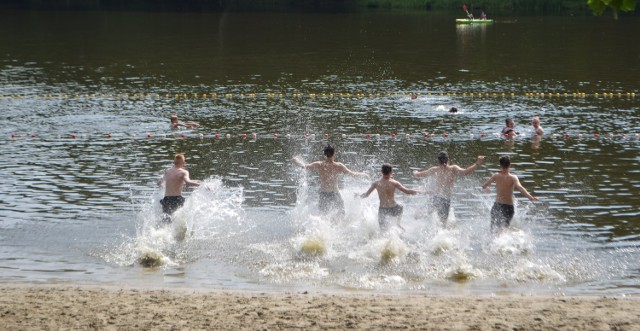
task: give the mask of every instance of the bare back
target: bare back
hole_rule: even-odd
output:
[[[380,208],[388,208],[395,207],[397,204],[395,200],[395,191],[397,187],[398,182],[392,179],[388,179],[382,178],[374,183],[375,188],[378,194],[380,202]]]
[[[435,176],[435,189],[434,194],[440,196],[446,197],[450,197],[453,193],[454,184],[458,173],[462,173],[465,170],[456,165],[438,165],[430,168],[422,172],[417,173],[420,176]]]
[[[390,175],[387,175],[376,181],[372,183],[372,184],[368,191],[361,195],[362,198],[366,198],[371,194],[374,189],[377,191],[379,197],[380,203],[380,208],[394,208],[397,204],[395,200],[395,189],[399,190],[405,194],[414,195],[418,193],[418,191],[406,188],[399,182],[395,180],[390,178]]]
[[[501,204],[512,205],[514,204],[514,189],[519,181],[516,176],[510,173],[497,173],[493,175],[493,179],[496,185],[496,202]]]
[[[435,194],[446,197],[450,197],[453,193],[453,189],[456,177],[458,171],[462,170],[459,166],[455,165],[448,165],[446,166],[437,166],[433,168],[437,169],[434,171],[436,186],[435,190]]]
[[[318,171],[320,179],[320,192],[339,192],[339,175],[345,173],[349,172],[344,164],[339,162],[325,161],[318,161],[310,164],[308,168]]]
[[[189,178],[188,171],[182,168],[179,168],[174,166],[166,171],[163,178],[165,185],[165,196],[180,196],[182,193],[183,187],[185,180]]]

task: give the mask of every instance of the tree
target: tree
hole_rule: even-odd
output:
[[[635,10],[636,2],[635,0],[587,0],[587,4],[595,15],[602,15],[608,6],[611,8],[613,12],[614,19],[618,19],[618,11],[630,12]]]

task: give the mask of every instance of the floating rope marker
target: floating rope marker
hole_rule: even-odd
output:
[[[214,136],[214,137],[216,140],[219,139],[219,135],[217,132]]]
[[[71,138],[75,139],[76,137],[76,135],[75,134],[71,134]]]

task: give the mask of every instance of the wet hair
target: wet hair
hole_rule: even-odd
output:
[[[447,164],[449,160],[449,156],[447,152],[445,151],[441,151],[438,155],[438,157],[437,158],[440,165],[445,165]]]
[[[324,149],[324,151],[323,152],[326,157],[331,157],[335,155],[335,148],[330,144],[328,144]]]
[[[184,154],[180,153],[178,154],[176,154],[174,159],[174,163],[178,162],[179,161],[183,161],[184,163],[185,159],[185,158]]]
[[[502,168],[507,168],[509,167],[511,163],[510,158],[508,155],[503,155],[505,156],[501,156],[499,160],[499,163]]]
[[[383,176],[384,175],[388,175],[392,173],[392,166],[387,164],[383,164],[381,168]]]
[[[455,107],[451,107],[449,111],[451,113],[457,113],[458,111],[459,110]]]
[[[513,119],[509,117],[505,119],[505,126],[509,126],[509,124],[513,122]]]

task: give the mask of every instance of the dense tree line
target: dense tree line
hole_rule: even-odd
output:
[[[466,0],[0,0],[0,8],[30,9],[37,10],[129,10],[152,11],[295,11],[318,12],[348,12],[374,10],[407,10],[430,11],[458,11]],[[627,5],[613,8],[616,14],[621,10],[631,12],[636,12],[635,8],[640,7],[635,5],[639,0],[486,0],[467,1],[467,6],[473,10],[482,10],[494,14],[589,14],[593,13],[602,14],[612,4],[619,2]],[[630,3],[634,5],[629,11]]]

